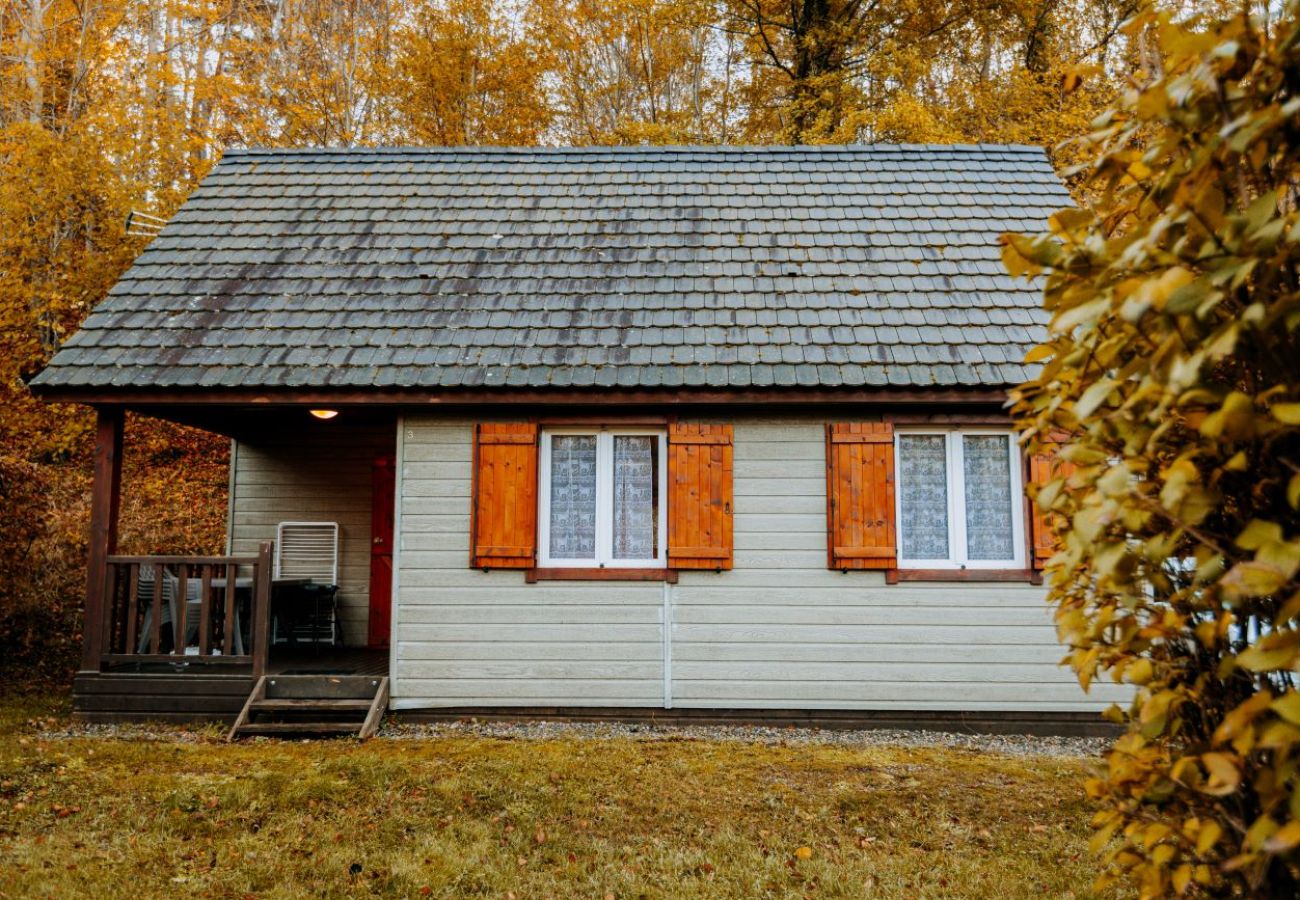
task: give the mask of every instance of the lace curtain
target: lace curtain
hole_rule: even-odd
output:
[[[612,554],[615,559],[654,559],[656,555],[656,462],[657,440],[651,436],[615,436],[613,467],[613,543]]]
[[[590,559],[595,557],[596,525],[597,439],[595,435],[553,435],[551,441],[549,555],[558,559]]]
[[[965,435],[963,441],[967,550],[968,558],[974,560],[1006,560],[1014,557],[1013,503],[1010,480],[1010,443],[1007,437],[1000,435]]]
[[[900,555],[908,559],[935,560],[947,559],[949,555],[948,541],[947,454],[945,435],[901,435],[899,439],[898,465],[901,514],[900,531]]]

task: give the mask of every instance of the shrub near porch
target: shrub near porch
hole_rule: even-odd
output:
[[[7,863],[3,896],[155,896],[180,890],[218,896],[360,895],[617,896],[1066,896],[1087,891],[1098,870],[1086,847],[1089,811],[1080,786],[1085,760],[1041,757],[1016,758],[959,750],[762,745],[733,742],[622,739],[521,741],[467,737],[357,742],[220,744],[212,731],[179,741],[168,731],[160,741],[43,737],[38,729],[61,725],[61,719],[28,721],[43,714],[40,702],[11,703],[0,741],[0,851]]]

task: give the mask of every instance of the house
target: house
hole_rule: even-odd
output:
[[[997,238],[1006,230],[1034,230],[1070,199],[1040,149],[1018,145],[707,148],[243,150],[228,153],[31,386],[44,398],[95,405],[99,424],[85,650],[74,706],[86,718],[234,716],[258,677],[277,671],[274,545],[281,522],[336,525],[336,616],[348,651],[327,650],[308,670],[387,674],[388,708],[414,715],[633,716],[1087,730],[1120,689],[1103,685],[1086,695],[1064,669],[1039,574],[1052,542],[1023,495],[1023,483],[1051,466],[1023,459],[1005,408],[1008,387],[1026,378],[1025,352],[1045,335],[1039,292],[1002,271]],[[130,410],[228,434],[233,441],[228,556],[191,560],[114,555],[123,410]],[[168,649],[169,619],[187,639]]]

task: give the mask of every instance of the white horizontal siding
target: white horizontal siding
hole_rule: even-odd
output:
[[[372,467],[375,457],[393,452],[396,426],[349,426],[338,419],[325,425],[310,424],[310,437],[305,436],[306,429],[261,437],[237,445],[231,483],[230,541],[234,554],[255,553],[258,543],[275,539],[277,524],[283,521],[329,521],[339,523],[339,601],[344,640],[350,645],[365,646],[368,637]]]
[[[825,422],[804,416],[776,420],[747,417],[735,420],[735,568],[727,573],[684,572],[672,592],[672,705],[683,707],[741,707],[1070,711],[1099,708],[1122,694],[1105,684],[1087,696],[1059,662],[1066,652],[1057,642],[1042,588],[1024,584],[904,583],[886,586],[881,572],[836,572],[826,569]]]
[[[1087,697],[1059,662],[1065,651],[1057,642],[1042,588],[1021,584],[885,583],[882,572],[839,573],[827,570],[823,422],[812,417],[735,419],[735,568],[728,572],[684,572],[671,588],[671,704],[682,707],[895,709],[979,711],[1063,711],[1096,709],[1123,693],[1104,684]],[[524,582],[521,572],[469,570],[471,422],[422,415],[405,420],[394,701],[398,708],[494,705],[526,706],[663,705],[663,587],[655,583]]]
[[[392,703],[397,709],[462,706],[659,706],[663,700],[662,586],[648,583],[525,583],[522,572],[469,570],[469,548],[472,424],[429,418],[407,418],[402,441],[400,523],[398,566],[399,601],[394,626],[396,649]]]

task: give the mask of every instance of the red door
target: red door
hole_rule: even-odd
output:
[[[389,456],[375,458],[372,468],[372,536],[369,588],[369,621],[368,646],[372,648],[385,648],[389,646],[391,622],[392,563],[394,522],[395,459]]]

